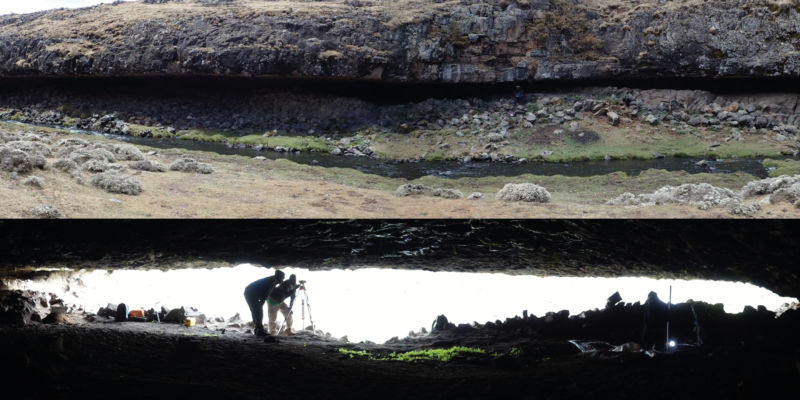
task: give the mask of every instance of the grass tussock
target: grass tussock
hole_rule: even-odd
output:
[[[783,160],[765,159],[763,162],[764,167],[769,169],[768,173],[770,177],[777,177],[783,175],[796,175],[800,174],[800,160],[788,159]]]
[[[364,350],[350,350],[342,348],[337,349],[339,353],[347,356],[352,359],[356,358],[385,361],[421,362],[426,361],[431,361],[448,362],[459,356],[476,355],[487,355],[484,349],[462,346],[454,346],[449,348],[415,350],[406,352],[392,352],[383,356]]]

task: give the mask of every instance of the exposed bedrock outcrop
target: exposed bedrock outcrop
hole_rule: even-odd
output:
[[[46,221],[0,221],[0,276],[17,274],[14,269],[30,267],[119,268],[213,268],[229,263],[251,262],[268,267],[289,265],[319,270],[339,268],[384,267],[450,271],[573,276],[636,276],[716,279],[749,282],[763,286],[786,296],[800,296],[800,270],[797,262],[800,246],[797,225],[791,221],[688,221],[593,221],[565,220],[437,221],[433,220],[375,221],[367,220],[345,221],[218,221],[184,220],[180,221],[77,221],[71,224],[59,224]]]
[[[417,82],[493,82],[625,78],[800,77],[800,4],[795,0],[684,1],[518,0],[402,0],[266,1],[244,0],[225,1],[173,0],[128,3],[0,17],[0,76],[59,75],[118,76],[122,75],[189,74],[357,78]]]

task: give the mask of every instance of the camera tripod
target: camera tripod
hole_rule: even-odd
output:
[[[301,304],[301,316],[302,330],[305,330],[305,316],[307,310],[309,318],[311,328],[314,333],[315,329],[311,312],[311,308],[310,303],[305,285],[306,281],[301,279],[299,282],[300,286],[296,289],[303,292],[300,296]],[[279,329],[278,333],[282,332],[285,324],[287,323],[285,317]],[[291,315],[294,302],[292,302],[289,308],[289,312]]]

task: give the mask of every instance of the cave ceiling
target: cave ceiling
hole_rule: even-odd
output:
[[[657,278],[695,278],[750,282],[787,296],[800,296],[797,225],[791,221],[567,220],[532,221],[430,220],[375,221],[371,220],[344,221],[272,220],[114,221],[86,220],[57,223],[45,221],[0,221],[0,267],[4,276],[23,275],[39,268],[129,268],[148,269],[203,268],[250,263],[267,267],[292,266],[318,270],[341,268],[383,267],[441,271],[489,272],[565,276],[645,276]]]

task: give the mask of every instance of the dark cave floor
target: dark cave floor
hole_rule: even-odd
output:
[[[797,311],[752,327],[755,334],[718,320],[716,337],[710,333],[712,344],[685,346],[673,353],[614,352],[605,350],[581,353],[568,339],[596,339],[620,345],[627,332],[633,335],[633,323],[625,323],[623,316],[637,316],[628,305],[576,318],[554,313],[544,317],[515,318],[479,326],[453,325],[424,336],[395,340],[383,344],[347,343],[303,331],[293,337],[280,337],[276,343],[268,343],[240,330],[139,322],[91,322],[0,326],[0,354],[5,366],[1,387],[21,393],[20,398],[228,398],[233,399],[272,398],[324,399],[329,398],[491,398],[510,395],[526,398],[714,398],[788,397],[800,391],[800,345],[792,340],[797,337]],[[485,350],[486,354],[458,356],[447,362],[431,361],[411,362],[375,359],[393,352],[467,345]],[[342,348],[355,351],[366,350],[372,357],[352,356],[340,352]],[[728,318],[753,323],[762,313],[758,310],[749,317]]]

